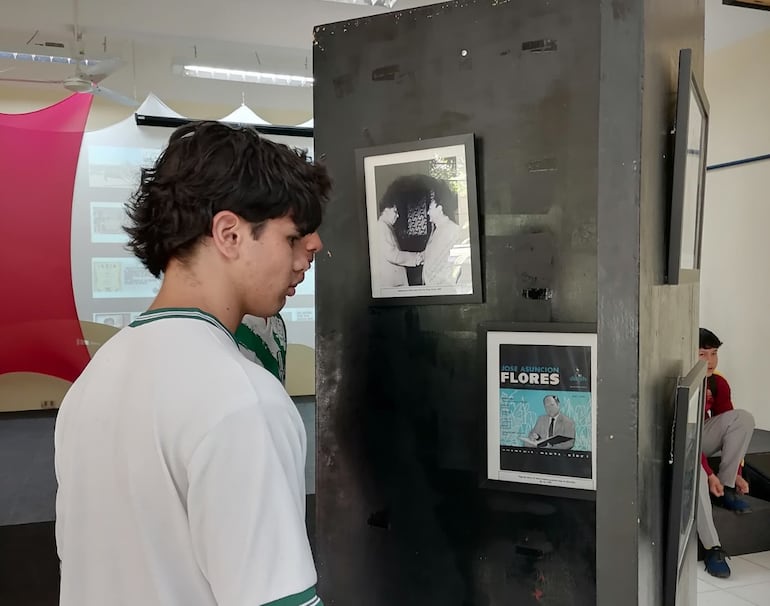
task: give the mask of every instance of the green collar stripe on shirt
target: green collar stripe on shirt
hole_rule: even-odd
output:
[[[219,328],[225,332],[236,345],[238,345],[233,335],[215,316],[196,308],[160,308],[147,311],[139,315],[128,327],[136,327],[158,320],[172,318],[196,319],[205,321]]]
[[[262,606],[323,606],[323,604],[316,594],[315,587],[310,588],[297,594],[291,595],[265,604]]]

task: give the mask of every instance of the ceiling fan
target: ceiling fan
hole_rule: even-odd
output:
[[[23,83],[48,84],[60,85],[70,91],[78,93],[88,93],[102,97],[124,105],[136,107],[140,104],[132,98],[107,88],[100,86],[100,82],[123,66],[124,62],[118,58],[100,59],[96,60],[86,58],[83,39],[83,34],[78,25],[78,0],[73,0],[74,14],[73,34],[77,57],[73,62],[75,66],[74,74],[58,80],[46,80],[23,78],[0,77],[0,81]]]
[[[101,81],[123,64],[118,58],[98,61],[92,61],[82,60],[77,62],[74,74],[59,80],[42,80],[23,78],[0,77],[0,81],[23,83],[50,84],[60,85],[70,91],[78,93],[91,93],[124,105],[135,107],[139,105],[135,99],[99,85]]]

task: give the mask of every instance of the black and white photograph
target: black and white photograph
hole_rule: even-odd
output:
[[[365,195],[371,277],[371,297],[379,303],[465,303],[481,301],[478,224],[473,134],[358,150],[359,169],[362,173]]]
[[[589,332],[568,332],[570,327],[563,327],[564,332],[525,331],[515,327],[493,327],[481,325],[486,350],[487,456],[486,479],[495,481],[592,491],[596,488],[596,462],[595,457],[596,427],[596,334]]]

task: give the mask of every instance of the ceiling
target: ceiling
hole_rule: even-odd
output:
[[[190,2],[186,0],[0,0],[0,50],[67,55],[74,46],[73,25],[76,11],[86,57],[95,59],[119,56],[125,64],[100,84],[141,101],[150,91],[171,104],[175,100],[208,104],[227,104],[234,108],[243,101],[252,108],[279,108],[306,112],[308,119],[312,114],[312,89],[202,80],[171,74],[172,63],[182,59],[202,64],[224,65],[265,72],[312,75],[312,35],[314,26],[379,14],[391,9],[320,0],[219,0],[215,2]],[[0,77],[43,80],[60,80],[75,73],[74,66],[0,60]],[[399,0],[398,8],[403,10],[434,3],[416,0]],[[63,97],[70,94],[58,84],[39,84],[32,87],[61,90]],[[37,46],[46,42],[64,43],[65,49]],[[4,86],[30,86],[0,82],[0,97]]]
[[[86,57],[97,58],[118,56],[124,60],[124,66],[104,80],[102,85],[141,100],[151,91],[172,104],[174,100],[237,105],[243,100],[254,109],[277,107],[312,114],[312,89],[200,80],[172,74],[171,65],[176,60],[193,60],[202,64],[217,64],[269,72],[312,75],[312,32],[315,25],[380,14],[390,9],[319,0],[223,0],[197,3],[186,0],[0,0],[0,49],[53,54],[69,54],[74,45],[73,27],[76,6]],[[734,43],[744,37],[770,28],[770,12],[723,6],[720,0],[706,0],[706,47],[709,52]],[[73,66],[0,60],[0,77],[61,80],[75,72]],[[437,3],[418,0],[399,0],[395,8],[401,10]],[[64,43],[65,49],[48,48],[38,45],[47,42]],[[62,98],[69,93],[55,84],[33,85],[61,91]],[[0,81],[0,98],[4,86],[10,85]]]
[[[219,0],[215,2],[192,2],[185,0],[78,0],[79,23],[84,31],[123,37],[172,37],[202,41],[213,41],[305,49],[309,51],[312,41],[312,29],[316,25],[362,17],[388,11],[389,9],[320,0]],[[73,0],[1,0],[3,21],[14,25],[14,29],[33,30],[67,33],[73,21]],[[407,9],[434,3],[415,0],[399,0],[396,9]]]

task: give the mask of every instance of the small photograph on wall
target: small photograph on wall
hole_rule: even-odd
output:
[[[123,226],[127,220],[124,203],[118,202],[91,202],[90,207],[91,243],[127,243],[129,239],[128,234],[124,231]]]
[[[110,188],[135,189],[138,185],[142,167],[151,167],[161,152],[161,149],[94,145],[89,148],[88,157],[88,172],[89,186],[97,188]]]
[[[378,304],[467,303],[482,302],[474,146],[473,134],[357,150],[360,184],[364,194],[367,220],[372,299]]]
[[[533,332],[485,326],[487,409],[487,480],[595,491],[596,381],[596,334],[579,332]]]
[[[116,312],[112,313],[93,313],[93,321],[96,323],[102,324],[120,329],[126,327],[140,315],[140,312]]]
[[[95,257],[91,259],[92,287],[92,295],[94,299],[119,298],[154,298],[159,291],[161,282],[146,269],[136,257],[123,257],[107,258]]]

